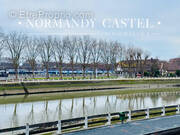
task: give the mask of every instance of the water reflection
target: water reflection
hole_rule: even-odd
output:
[[[47,101],[33,102],[13,104],[4,104],[0,105],[0,128],[12,127],[24,125],[27,123],[31,123],[30,124],[42,122],[53,121],[60,119],[66,119],[84,116],[87,114],[88,115],[100,114],[105,113],[112,112],[123,111],[131,109],[140,109],[150,107],[155,107],[165,105],[169,105],[178,104],[180,100],[180,93],[178,92],[158,92],[156,93],[144,93],[128,94],[118,95],[102,96],[86,97],[82,98],[64,99],[55,100]]]

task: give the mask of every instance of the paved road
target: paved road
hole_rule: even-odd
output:
[[[159,118],[152,119],[139,121],[136,121],[123,124],[124,125],[119,124],[93,129],[80,131],[71,133],[67,133],[66,135],[141,135],[157,131],[159,131],[173,128],[180,127],[180,115],[176,115],[174,116],[170,116]]]

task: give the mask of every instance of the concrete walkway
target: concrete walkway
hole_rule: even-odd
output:
[[[102,127],[93,129],[80,131],[69,133],[65,134],[68,135],[141,135],[154,132],[159,131],[170,129],[178,127],[180,127],[180,115],[176,115],[172,116],[169,116],[165,117],[157,118],[146,120],[137,121],[126,123],[122,125],[121,124],[117,124],[115,125]]]

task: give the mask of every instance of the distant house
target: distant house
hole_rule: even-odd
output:
[[[175,70],[180,70],[180,58],[173,58],[175,59],[170,59],[167,65],[167,71],[171,73],[175,73],[177,71]]]

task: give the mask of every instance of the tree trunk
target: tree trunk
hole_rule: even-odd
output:
[[[109,73],[109,69],[107,69],[107,77],[109,78],[110,77]]]
[[[15,67],[15,77],[17,81],[18,78],[18,67]]]
[[[83,74],[83,78],[85,78],[85,71],[86,69],[84,65],[82,67]]]
[[[46,78],[49,79],[49,72],[48,71],[49,67],[50,66],[46,65]]]
[[[33,65],[32,70],[33,78],[35,78],[35,72],[34,74],[35,69]]]
[[[71,60],[71,64],[72,74],[71,73],[73,80],[74,78],[74,62],[75,61]]]
[[[97,76],[97,72],[96,74],[97,70],[98,64],[94,62],[93,65],[93,70],[94,78],[98,77]]]
[[[60,79],[62,80],[63,79],[62,70],[62,66],[61,63],[59,67]]]
[[[93,69],[94,79],[96,78],[96,67],[95,65]]]
[[[114,65],[114,73],[117,78],[118,76],[117,69],[118,65],[116,62]]]

